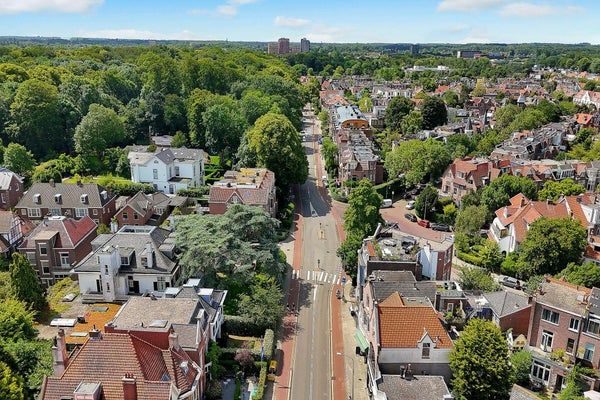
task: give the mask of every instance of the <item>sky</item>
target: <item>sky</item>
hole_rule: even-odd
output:
[[[530,42],[589,43],[600,44],[600,0],[335,0],[76,0],[0,0],[0,36],[41,36],[144,39],[274,41],[280,37],[288,37],[294,43],[305,37],[314,42],[449,43],[517,43]]]

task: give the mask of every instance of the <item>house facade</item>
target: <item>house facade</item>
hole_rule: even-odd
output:
[[[442,177],[441,193],[445,196],[450,196],[455,203],[460,205],[462,197],[471,192],[474,192],[488,184],[500,174],[500,170],[493,167],[493,163],[486,159],[475,159],[467,158],[465,159],[457,159],[447,168]]]
[[[18,250],[21,254],[25,255],[36,271],[44,286],[49,286],[64,278],[69,277],[73,266],[86,257],[92,249],[91,243],[96,237],[96,224],[88,215],[78,220],[59,216],[49,216],[37,225],[19,246]]]
[[[140,226],[147,225],[158,226],[168,217],[175,208],[183,209],[188,203],[188,198],[183,196],[173,195],[167,195],[161,192],[150,194],[146,194],[142,192],[138,192],[132,197],[121,199],[117,199],[117,211],[115,215],[115,219],[118,227],[122,227],[126,225],[133,225]]]
[[[155,189],[164,193],[175,194],[182,189],[186,189],[203,185],[204,181],[204,163],[206,155],[204,151],[198,149],[176,148],[161,148],[155,152],[147,152],[145,148],[136,147],[132,147],[128,155],[131,171],[131,179],[133,182],[151,184]]]
[[[264,209],[270,216],[275,217],[277,212],[277,200],[275,182],[275,175],[273,172],[263,168],[243,168],[239,171],[227,171],[223,179],[213,184],[210,189],[209,196],[209,214],[224,214],[227,210],[228,206],[232,204],[241,204],[260,207]]]
[[[115,203],[116,197],[101,186],[93,183],[80,183],[74,184],[56,183],[52,181],[48,183],[34,183],[20,200],[16,206],[17,213],[23,218],[37,223],[49,215],[54,216],[64,216],[70,218],[79,219],[88,216],[97,224],[109,225],[116,211]]]
[[[0,168],[0,209],[4,210],[8,210],[16,206],[24,193],[24,189],[23,178],[11,171],[5,168]]]
[[[26,223],[19,215],[12,211],[4,210],[0,210],[0,254],[7,256],[13,251],[16,250],[17,247],[23,240],[24,235],[28,234],[32,227],[30,223]]]
[[[126,225],[114,234],[101,234],[92,243],[92,251],[72,271],[77,274],[83,301],[90,302],[100,301],[113,302],[125,302],[130,295],[151,294],[162,295],[169,287],[173,287],[179,275],[179,266],[177,262],[175,240],[174,235],[169,231],[159,227]]]

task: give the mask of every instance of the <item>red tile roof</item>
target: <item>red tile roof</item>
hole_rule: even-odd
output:
[[[379,317],[379,326],[380,344],[382,348],[415,348],[427,333],[431,339],[436,341],[436,348],[452,348],[453,344],[451,339],[447,332],[444,328],[436,312],[431,305],[421,305],[405,304],[398,292],[395,292],[378,305]]]
[[[78,220],[62,217],[53,217],[42,220],[44,221],[36,226],[19,248],[31,248],[35,246],[34,241],[36,236],[42,232],[51,231],[58,232],[58,241],[55,247],[68,248],[75,248],[86,236],[95,231],[97,225],[88,215]]]
[[[136,379],[138,399],[170,400],[170,390],[172,382],[184,393],[191,389],[198,371],[193,367],[193,362],[181,348],[164,350],[140,339],[132,334],[106,333],[101,335],[101,339],[90,339],[84,344],[76,355],[71,358],[65,372],[59,377],[48,377],[44,383],[39,398],[43,400],[60,400],[63,396],[72,395],[79,382],[100,382],[102,386],[102,393],[101,400],[119,400],[123,398],[122,378],[127,374],[132,374]],[[186,372],[180,365],[185,361],[189,364]]]

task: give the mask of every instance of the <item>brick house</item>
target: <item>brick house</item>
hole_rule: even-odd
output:
[[[37,272],[43,284],[48,287],[59,280],[70,276],[70,272],[74,265],[83,259],[92,249],[91,243],[96,237],[96,224],[90,217],[86,216],[78,220],[73,219],[62,216],[52,216],[44,219],[40,224],[35,227],[18,248],[19,252],[26,256]]]
[[[494,167],[492,163],[486,159],[478,159],[466,158],[456,160],[447,168],[442,177],[441,193],[446,196],[450,196],[456,204],[460,204],[461,198],[470,192],[474,192],[490,183],[494,179],[500,175],[500,170]]]
[[[0,209],[7,210],[15,207],[23,195],[24,191],[23,178],[22,178],[13,172],[5,168],[0,167]]]
[[[116,204],[117,211],[114,216],[119,228],[125,225],[134,225],[138,226],[147,225],[160,225],[171,213],[176,207],[183,208],[188,204],[188,197],[174,195],[170,196],[160,192],[152,194],[146,194],[139,192],[133,196],[126,198],[118,198]]]
[[[209,214],[222,214],[226,212],[227,208],[230,204],[241,204],[260,207],[264,209],[271,216],[275,217],[277,210],[277,203],[275,183],[276,178],[273,172],[263,168],[243,168],[239,171],[227,171],[223,179],[213,184],[210,189],[209,200]]]
[[[0,254],[1,254],[7,257],[12,251],[16,250],[17,246],[22,242],[24,235],[28,234],[31,230],[33,228],[31,223],[26,223],[19,215],[12,211],[4,210],[0,210]]]
[[[116,211],[115,202],[116,197],[110,193],[104,188],[94,183],[80,183],[74,184],[56,183],[52,181],[48,183],[34,183],[16,205],[16,210],[21,217],[36,222],[49,215],[56,216],[63,216],[78,219],[88,216],[97,224],[109,225],[112,218]]]
[[[483,293],[482,297],[486,300],[485,307],[491,311],[490,319],[504,332],[511,328],[514,336],[522,334],[527,336],[531,311],[531,305],[527,296],[510,291],[500,291]]]
[[[532,309],[527,337],[529,342],[527,348],[533,355],[533,363],[531,373],[531,379],[547,387],[552,391],[556,392],[565,386],[565,378],[576,361],[596,369],[600,368],[600,318],[591,313],[588,319],[588,310],[592,290],[584,287],[575,285],[547,276],[533,298]],[[551,359],[550,354],[558,349],[564,350],[567,363]]]
[[[98,400],[139,400],[143,399],[166,400],[185,399],[196,400],[202,397],[200,381],[203,370],[188,356],[179,343],[177,334],[172,332],[156,333],[157,338],[163,336],[168,345],[160,346],[155,343],[153,338],[142,338],[131,332],[121,333],[102,333],[94,329],[89,333],[90,338],[73,356],[67,353],[63,331],[60,329],[52,349],[54,362],[54,375],[44,378],[38,399],[43,400],[83,399]]]

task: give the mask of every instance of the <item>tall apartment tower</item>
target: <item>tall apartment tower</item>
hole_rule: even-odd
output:
[[[279,38],[278,41],[278,54],[286,54],[290,52],[290,43],[289,38]]]
[[[300,52],[309,52],[310,50],[310,42],[308,39],[304,38],[302,38],[300,42]]]

